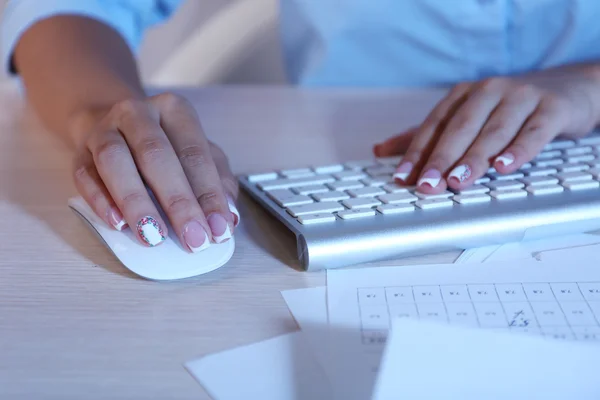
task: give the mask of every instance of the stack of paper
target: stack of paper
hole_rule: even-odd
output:
[[[560,240],[503,245],[472,251],[454,264],[331,270],[327,274],[327,286],[281,292],[301,330],[256,344],[205,357],[187,364],[187,368],[216,400],[260,398],[265,399],[430,399],[449,398],[472,399],[600,398],[597,360],[600,356],[600,267],[592,256],[600,253],[600,236],[580,235]]]

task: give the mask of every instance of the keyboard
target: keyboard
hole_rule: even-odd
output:
[[[548,144],[536,158],[512,174],[500,174],[492,168],[472,186],[461,191],[448,190],[440,194],[430,195],[419,193],[414,187],[398,185],[392,176],[401,158],[378,158],[302,168],[269,171],[239,177],[241,187],[253,198],[294,233],[297,239],[298,259],[307,271],[341,267],[396,258],[536,239],[565,234],[588,232],[600,229],[600,134],[595,133],[579,140],[556,140]]]

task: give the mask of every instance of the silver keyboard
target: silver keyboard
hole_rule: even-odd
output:
[[[537,157],[514,173],[501,175],[492,168],[472,186],[460,192],[450,190],[434,195],[421,194],[412,187],[397,185],[392,177],[401,157],[365,160],[336,164],[267,172],[240,177],[240,186],[296,235],[299,259],[306,271],[334,268],[387,259],[541,238],[564,234],[588,232],[600,229],[600,134],[593,134],[579,140],[557,140],[547,145]]]

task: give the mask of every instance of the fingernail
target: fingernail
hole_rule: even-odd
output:
[[[441,174],[438,170],[434,169],[430,169],[424,173],[420,179],[417,184],[417,186],[425,185],[425,184],[429,185],[433,188],[435,188],[440,182],[441,178]]]
[[[495,163],[501,163],[503,166],[507,166],[512,164],[515,160],[515,158],[513,154],[509,153],[504,153],[496,158],[494,162]]]
[[[397,178],[401,180],[405,181],[411,172],[413,167],[412,163],[408,161],[405,161],[400,164],[397,169],[394,175],[394,178]]]
[[[121,231],[126,224],[126,223],[122,215],[119,211],[119,210],[115,208],[111,208],[109,215],[109,216],[111,223],[116,230]]]
[[[192,220],[186,224],[183,234],[184,239],[190,250],[194,253],[202,251],[210,246],[210,241],[208,236],[205,230],[201,224],[197,220]]]
[[[472,172],[470,166],[466,164],[463,164],[456,167],[450,172],[449,177],[449,178],[453,178],[457,180],[461,183],[465,181],[471,176]]]
[[[160,226],[157,220],[150,216],[147,216],[140,219],[137,224],[137,231],[140,236],[148,245],[153,246],[157,245],[166,239],[163,230]]]
[[[236,226],[237,227],[240,221],[240,214],[234,202],[231,197],[227,196],[228,203],[230,211],[234,214],[235,218],[234,219],[234,226]]]
[[[220,243],[230,238],[231,238],[231,232],[228,224],[224,217],[217,213],[212,213],[207,219],[209,225],[211,229],[213,238],[216,243]]]

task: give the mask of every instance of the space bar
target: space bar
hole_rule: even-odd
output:
[[[343,211],[345,208],[337,202],[322,202],[320,203],[314,203],[308,204],[289,207],[287,210],[292,216],[297,217],[301,215],[313,214],[324,213],[331,213],[339,211]]]

